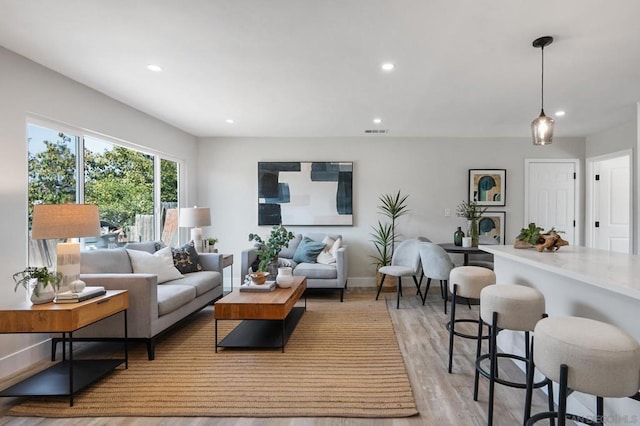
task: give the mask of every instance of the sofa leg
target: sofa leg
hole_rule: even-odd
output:
[[[340,302],[343,302],[344,296],[344,289],[340,289]]]
[[[147,342],[147,346],[148,360],[154,360],[155,356],[155,349],[153,339],[148,339]]]
[[[57,338],[52,338],[51,343],[51,361],[55,361],[56,357],[56,353],[57,345],[59,339]]]

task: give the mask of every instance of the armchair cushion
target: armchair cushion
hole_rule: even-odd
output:
[[[288,246],[281,249],[279,255],[280,258],[284,258],[293,259],[296,251],[299,245],[302,240],[302,234],[296,234],[294,239],[289,242]]]
[[[322,242],[326,244],[325,248],[319,253],[317,259],[317,263],[326,264],[328,265],[336,263],[336,259],[337,251],[341,246],[342,238],[334,239],[326,235]]]
[[[314,241],[310,238],[305,236],[300,243],[297,248],[293,257],[293,260],[298,263],[316,263],[317,258],[319,253],[323,250],[326,245],[325,243],[321,242]]]

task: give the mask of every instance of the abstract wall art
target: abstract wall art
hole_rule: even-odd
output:
[[[478,221],[479,235],[479,244],[505,244],[505,228],[506,212],[501,212],[485,211]]]
[[[506,169],[469,169],[469,202],[474,201],[480,206],[505,206],[506,192]]]
[[[353,225],[353,162],[258,162],[258,225]]]

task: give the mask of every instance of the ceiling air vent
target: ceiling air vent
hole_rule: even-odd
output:
[[[365,128],[364,133],[369,134],[385,134],[389,132],[389,130],[387,129],[366,129]]]

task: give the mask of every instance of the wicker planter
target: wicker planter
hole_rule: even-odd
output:
[[[397,277],[388,275],[385,278],[384,283],[382,289],[383,292],[395,292],[397,287],[396,282]],[[376,277],[376,288],[379,286],[382,279],[382,274],[379,272],[377,272]]]

